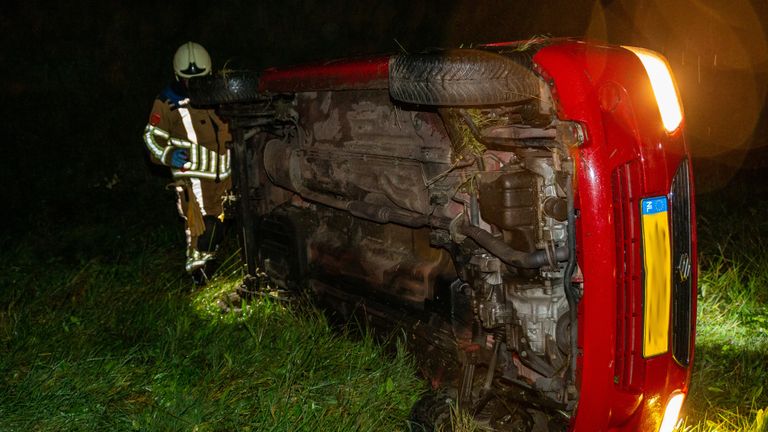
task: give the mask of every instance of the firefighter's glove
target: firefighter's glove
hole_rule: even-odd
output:
[[[170,165],[174,168],[179,169],[183,168],[188,160],[188,151],[185,149],[177,149],[172,152]]]

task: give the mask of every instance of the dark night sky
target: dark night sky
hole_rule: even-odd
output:
[[[768,52],[765,33],[768,4],[761,0],[710,1],[618,0],[595,2],[590,0],[522,2],[518,1],[282,0],[278,1],[166,2],[73,2],[54,5],[38,0],[5,4],[0,21],[2,71],[0,85],[6,130],[0,182],[14,186],[3,190],[2,201],[9,204],[10,223],[26,220],[31,212],[69,212],[88,205],[99,193],[116,191],[125,195],[157,192],[165,181],[147,166],[140,137],[153,97],[171,77],[170,61],[176,47],[187,40],[196,40],[208,48],[216,66],[259,68],[335,57],[397,51],[398,43],[410,51],[504,40],[524,39],[534,35],[586,36],[611,42],[646,46],[666,53],[677,76],[686,107],[689,140],[696,154],[708,157],[751,145],[768,145],[763,108],[768,78]],[[106,178],[120,181],[106,192]]]

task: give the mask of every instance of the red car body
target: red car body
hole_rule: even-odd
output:
[[[568,418],[569,431],[658,431],[668,402],[675,393],[687,394],[692,364],[696,306],[696,237],[690,159],[683,135],[684,121],[670,132],[665,129],[647,70],[637,55],[626,48],[566,39],[547,41],[537,46],[521,48],[520,42],[485,45],[481,49],[502,55],[510,51],[525,51],[530,61],[527,66],[548,85],[558,121],[578,125],[579,143],[569,149],[574,168],[573,201],[577,271],[572,280],[582,290],[577,311],[578,330],[575,381],[579,394]],[[390,57],[381,57],[338,61],[299,67],[266,70],[260,75],[258,91],[263,94],[360,91],[387,88],[390,77]],[[663,345],[650,355],[644,351],[644,334],[658,324],[644,317],[645,296],[657,295],[646,279],[649,259],[644,244],[645,227],[641,205],[654,198],[663,202],[669,230],[663,232],[668,249],[669,291],[662,291],[668,317]]]
[[[575,430],[658,430],[667,398],[676,390],[687,394],[691,367],[679,365],[670,352],[650,359],[643,359],[638,346],[628,341],[640,339],[640,325],[635,308],[642,303],[638,280],[622,282],[621,267],[628,264],[621,254],[623,239],[617,234],[613,185],[615,173],[629,164],[637,164],[633,188],[636,200],[643,197],[668,195],[674,175],[681,163],[691,164],[681,128],[669,135],[662,126],[647,74],[636,57],[626,50],[571,42],[543,48],[534,59],[556,85],[560,116],[586,125],[588,141],[580,148],[578,186],[581,216],[577,231],[582,247],[579,255],[585,283],[584,296],[580,305],[579,344],[582,350],[580,401],[574,423]],[[692,355],[695,330],[695,282],[691,291],[690,350]],[[696,251],[695,218],[692,205],[690,215],[692,250]],[[622,283],[633,284],[631,298],[620,299]],[[631,253],[639,255],[639,244],[630,240]],[[696,281],[695,252],[691,278]],[[622,312],[616,305],[633,303]],[[616,326],[620,319],[630,324]],[[640,276],[638,269],[629,278]],[[636,226],[637,221],[623,221]]]

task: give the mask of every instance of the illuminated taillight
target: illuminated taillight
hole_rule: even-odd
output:
[[[677,392],[671,396],[666,405],[661,425],[658,432],[672,432],[677,424],[682,406],[685,396],[683,393]]]
[[[683,117],[680,100],[673,80],[671,71],[665,59],[659,54],[653,51],[641,48],[625,46],[623,47],[634,53],[642,63],[649,77],[654,95],[661,115],[663,125],[667,132],[672,133],[680,126]]]

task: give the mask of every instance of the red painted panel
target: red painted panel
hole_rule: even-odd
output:
[[[669,353],[647,360],[633,350],[630,341],[616,341],[636,333],[631,315],[634,306],[627,311],[617,311],[617,305],[634,304],[642,300],[635,289],[618,290],[617,286],[627,286],[622,273],[626,264],[623,249],[615,245],[621,241],[615,223],[633,223],[631,219],[615,222],[614,215],[626,214],[626,209],[615,211],[613,188],[616,172],[629,164],[640,167],[635,176],[641,197],[667,195],[676,169],[687,154],[681,128],[671,136],[664,131],[647,75],[639,60],[625,49],[571,41],[563,41],[541,49],[534,58],[542,74],[550,81],[561,119],[580,122],[587,132],[587,140],[574,154],[577,161],[578,207],[577,238],[579,246],[579,264],[584,275],[584,296],[580,305],[579,340],[581,355],[579,359],[580,401],[572,426],[578,431],[621,430],[656,430],[661,410],[670,392],[679,389],[687,392],[690,369],[678,366]],[[633,295],[629,300],[616,296]]]
[[[388,68],[389,56],[359,59],[349,59],[288,68],[273,68],[265,70],[260,79],[260,91],[276,93],[285,93],[332,90],[373,89],[388,89]]]

